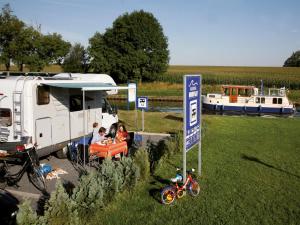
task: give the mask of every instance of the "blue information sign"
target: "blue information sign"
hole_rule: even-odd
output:
[[[147,110],[148,108],[148,97],[138,97],[137,100],[137,107],[138,109],[142,109]]]
[[[198,75],[186,75],[184,81],[185,94],[184,95],[184,123],[185,147],[186,152],[191,149],[194,145],[198,144],[200,140],[201,130],[200,122],[201,112],[201,100],[200,102],[201,94],[201,77]]]

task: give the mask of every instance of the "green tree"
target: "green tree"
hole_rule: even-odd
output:
[[[81,44],[77,43],[75,43],[71,48],[69,53],[68,54],[65,58],[62,66],[64,71],[67,72],[87,72],[88,70],[88,61],[89,59],[87,54],[87,50]]]
[[[45,60],[47,65],[50,64],[62,64],[64,58],[68,53],[71,47],[70,43],[63,40],[61,35],[56,33],[45,35],[44,35],[41,40],[41,50],[40,52],[41,58]]]
[[[115,20],[113,24],[112,28],[107,29],[103,35],[96,33],[90,40],[89,54],[92,58],[91,67],[95,72],[108,72],[116,79],[120,81],[125,81],[129,79],[142,80],[155,80],[157,75],[166,71],[169,60],[169,54],[167,38],[164,34],[161,26],[153,14],[142,11],[136,11],[130,14],[126,13]]]
[[[12,45],[13,45],[15,50],[14,57],[13,61],[18,65],[20,71],[23,71],[23,67],[25,63],[26,64],[30,67],[34,67],[32,69],[38,68],[42,69],[45,63],[43,61],[39,56],[40,42],[42,35],[36,30],[32,27],[27,27],[23,29],[22,30],[17,38],[13,41]]]
[[[300,67],[300,49],[299,51],[293,52],[293,54],[285,61],[283,66],[286,67]]]
[[[4,63],[6,67],[6,70],[9,71],[10,69],[11,61],[14,57],[14,53],[16,52],[15,46],[16,48],[15,42],[24,27],[25,26],[23,22],[19,20],[16,16],[12,14],[12,11],[9,4],[6,4],[2,9],[2,10],[0,14],[0,63]]]
[[[89,41],[88,53],[92,59],[90,63],[90,66],[94,72],[107,73],[109,73],[112,67],[108,60],[111,57],[107,56],[111,54],[107,46],[105,45],[103,37],[99,32],[96,32],[95,34]]]
[[[70,43],[63,40],[61,35],[56,33],[44,35],[39,32],[35,30],[32,33],[32,43],[29,47],[27,56],[23,56],[24,63],[26,64],[30,71],[40,71],[46,66],[52,64],[61,64],[64,58],[67,54],[71,46]]]

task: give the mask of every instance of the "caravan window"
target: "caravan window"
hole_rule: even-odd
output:
[[[71,96],[70,97],[70,112],[78,111],[83,110],[83,106],[82,95],[73,95]],[[94,99],[87,96],[85,96],[85,100],[86,102],[91,101]],[[88,106],[87,107],[88,109]]]
[[[9,109],[4,108],[0,108],[0,125],[3,126],[11,126],[12,124],[12,117],[11,110]]]
[[[38,86],[37,89],[37,104],[40,105],[44,105],[49,104],[50,100],[50,90],[49,86]]]

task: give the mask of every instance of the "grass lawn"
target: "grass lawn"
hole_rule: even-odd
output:
[[[165,179],[175,176],[175,166],[181,166],[181,154],[176,155],[164,163],[150,180],[139,184],[137,188],[131,192],[124,193],[117,196],[115,201],[102,212],[95,215],[99,224],[217,224],[281,224],[299,224],[300,218],[300,119],[249,117],[219,116],[205,115],[203,121],[205,127],[203,141],[203,174],[200,180],[202,190],[199,196],[195,198],[187,196],[179,200],[172,206],[161,205],[158,201],[160,188],[167,184]],[[197,150],[193,149],[187,154],[188,162],[187,167],[197,167]],[[158,120],[151,121],[166,131],[168,121]],[[176,128],[181,128],[181,124],[177,122]]]
[[[145,132],[152,132],[157,133],[155,132],[164,133],[173,133],[177,131],[182,129],[182,114],[176,113],[153,112],[145,112]],[[127,130],[136,130],[135,111],[133,110],[128,111],[124,110],[119,110],[118,113],[119,118],[121,122],[123,122],[126,127]],[[138,120],[138,126],[139,130],[141,130],[142,124],[142,115],[140,109],[138,112],[137,122]]]

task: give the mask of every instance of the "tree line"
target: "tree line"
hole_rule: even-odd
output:
[[[124,14],[118,17],[113,23],[111,28],[109,28],[103,33],[96,32],[89,40],[89,45],[85,47],[79,43],[72,44],[64,40],[60,34],[56,33],[42,34],[39,27],[28,26],[14,15],[9,5],[7,3],[2,9],[0,16],[0,63],[5,65],[7,71],[9,71],[12,64],[17,65],[19,70],[23,71],[25,66],[31,71],[41,71],[45,66],[50,65],[57,64],[62,66],[64,72],[76,72],[107,73],[114,77],[117,81],[138,80],[153,80],[167,70],[169,59],[168,41],[158,20],[150,13],[142,10]]]

